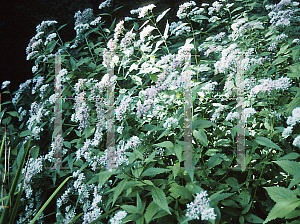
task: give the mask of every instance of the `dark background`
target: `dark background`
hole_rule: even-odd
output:
[[[98,13],[109,12],[107,9],[98,10],[98,6],[105,0],[32,0],[28,1],[14,0],[0,0],[0,52],[0,86],[4,80],[10,81],[9,89],[12,94],[19,89],[19,85],[29,79],[34,78],[31,70],[34,65],[34,60],[26,61],[26,48],[30,40],[36,33],[36,26],[43,21],[50,20],[54,20],[58,21],[57,28],[65,23],[69,24],[59,31],[59,33],[64,43],[75,38],[76,34],[74,27],[74,14],[79,10],[83,11],[86,8],[93,8],[94,15],[98,15]],[[179,5],[187,1],[154,0],[142,1],[140,0],[136,1],[114,0],[112,3],[112,9],[125,5],[113,14],[113,18],[117,18],[117,22],[127,16],[131,16],[130,9],[136,9],[143,6],[151,4],[155,4],[154,12],[161,12],[168,8],[171,8],[167,15],[168,18],[172,17],[172,21],[178,21],[176,15]],[[1,96],[3,102],[12,99],[8,93]],[[108,26],[111,22],[109,17],[106,17]],[[202,1],[196,1],[199,7]],[[5,89],[0,90],[1,94]]]

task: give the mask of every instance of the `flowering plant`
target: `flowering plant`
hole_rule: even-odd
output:
[[[157,15],[152,12],[157,8],[153,4],[131,11],[133,15],[138,13],[138,18],[129,18],[120,21],[109,29],[102,29],[101,16],[94,17],[91,8],[75,14],[76,39],[63,44],[55,27],[56,21],[44,21],[37,28],[37,33],[27,47],[27,59],[35,59],[34,79],[26,81],[14,95],[12,102],[19,112],[21,135],[26,143],[32,132],[35,152],[27,164],[26,185],[18,223],[23,223],[37,215],[41,204],[66,177],[71,175],[72,179],[55,197],[54,206],[40,216],[40,222],[67,223],[147,223],[151,222],[186,223],[199,218],[214,223],[265,223],[276,218],[294,220],[298,219],[299,201],[297,191],[284,188],[291,177],[277,169],[275,162],[288,173],[297,176],[297,172],[290,172],[289,165],[299,166],[298,159],[299,138],[296,127],[299,120],[299,47],[297,38],[297,27],[299,23],[299,11],[297,2],[283,0],[272,6],[264,1],[250,1],[246,4],[242,1],[216,1],[211,5],[203,3],[200,9],[193,0],[180,6],[176,16],[181,20],[170,24],[168,20],[163,31],[156,25],[162,22],[169,9]],[[56,90],[62,88],[62,133],[57,133],[55,124],[58,96],[52,89],[55,85]],[[245,123],[244,151],[236,150],[236,142],[241,133],[235,126],[241,127],[241,123]],[[61,64],[64,68],[54,77],[53,64],[62,53]],[[54,155],[61,149],[60,163],[67,169],[46,169],[58,162]],[[115,147],[110,147],[109,135],[115,133]],[[294,178],[289,187],[299,187],[299,178]],[[187,151],[187,137],[190,136],[191,151]],[[116,120],[110,118],[113,106]],[[105,7],[111,1],[105,1],[99,8]],[[115,167],[109,163],[112,154]],[[47,186],[47,191],[43,192],[37,190]],[[241,161],[241,152],[244,165],[235,163]],[[275,193],[281,193],[281,198],[275,197]]]

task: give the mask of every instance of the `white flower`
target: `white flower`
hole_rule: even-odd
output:
[[[194,201],[189,204],[187,204],[188,212],[187,210],[186,216],[193,219],[199,219],[199,216],[197,215],[201,214],[201,220],[210,220],[208,219],[215,220],[216,218],[216,214],[214,214],[213,208],[210,208],[209,203],[210,199],[208,198],[207,200],[206,196],[208,196],[207,192],[205,191],[201,191],[203,192],[198,193]]]
[[[94,25],[93,26],[98,24],[100,22],[101,18],[101,16],[98,17],[94,20],[91,22],[90,21],[90,25]]]
[[[150,10],[151,10],[155,7],[157,7],[153,4],[150,4],[150,5],[139,8],[135,10],[131,10],[130,13],[133,14],[139,13],[138,19],[139,18],[144,18],[146,13]]]
[[[184,3],[179,6],[179,10],[177,12],[177,17],[179,17],[181,19],[186,17],[187,15],[186,10],[192,7],[192,6],[196,6],[196,3],[193,1],[188,2]]]
[[[225,120],[227,121],[231,121],[235,119],[238,119],[239,117],[239,113],[237,112],[230,112],[227,116]]]
[[[297,37],[296,39],[293,40],[292,43],[299,43],[300,41]]]
[[[294,139],[293,144],[293,145],[299,148],[300,148],[300,135],[299,135]]]
[[[163,127],[168,129],[171,128],[172,124],[178,125],[178,120],[175,118],[167,118],[167,119],[163,125]]]
[[[256,111],[254,108],[245,108],[243,111],[244,115],[246,118],[250,117],[257,112]]]
[[[282,135],[285,139],[286,138],[292,134],[292,131],[293,127],[292,126],[288,126],[287,129],[286,127],[282,133]]]
[[[2,84],[1,90],[2,89],[3,89],[7,87],[10,83],[10,81],[4,81]]]
[[[57,35],[56,33],[51,33],[46,39],[45,43],[44,44],[45,46],[54,39]]]
[[[122,134],[122,132],[124,128],[125,127],[120,126],[117,128],[117,132],[120,134]]]
[[[99,5],[99,9],[102,9],[106,7],[109,7],[111,3],[111,0],[107,0],[103,2]]]
[[[126,217],[127,213],[126,211],[120,211],[116,213],[114,217],[109,220],[111,224],[120,224],[122,223],[122,219]]]

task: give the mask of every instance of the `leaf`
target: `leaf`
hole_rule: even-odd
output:
[[[272,161],[281,167],[286,173],[290,173],[292,175],[296,175],[298,171],[299,169],[300,171],[300,164],[298,162],[287,160],[284,160],[280,161]]]
[[[263,223],[264,221],[264,220],[253,214],[249,213],[246,215],[245,216],[245,220],[251,223]]]
[[[25,137],[31,135],[32,132],[30,130],[26,130],[26,131],[21,132],[19,136],[20,137]]]
[[[179,144],[177,144],[174,146],[174,150],[175,154],[177,157],[180,163],[182,160],[182,156],[183,146]]]
[[[146,223],[149,223],[154,215],[157,213],[159,207],[157,205],[153,200],[148,206],[144,215]]]
[[[290,153],[278,159],[279,160],[286,160],[297,159],[300,155],[300,154],[296,153],[297,152],[294,152]]]
[[[217,192],[215,193],[214,194],[210,196],[211,203],[215,203],[216,204],[220,201],[224,200],[224,199],[229,197],[234,194],[236,193],[225,193]]]
[[[11,111],[7,112],[7,113],[14,117],[19,117],[19,116],[18,112],[14,111]]]
[[[219,157],[223,154],[215,154],[215,155],[209,158],[208,161],[208,168],[212,168],[217,165],[219,165],[223,160]]]
[[[154,176],[159,174],[162,173],[171,171],[170,169],[158,168],[151,167],[153,168],[149,168],[144,171],[141,175],[141,177],[148,176]]]
[[[166,196],[162,189],[155,187],[153,189],[152,187],[151,194],[152,192],[152,197],[154,201],[158,206],[171,215],[171,213],[169,209],[167,201]]]
[[[160,21],[171,8],[169,8],[166,10],[157,17],[156,22],[156,23]]]
[[[300,169],[297,174],[293,176],[293,178],[288,187],[290,189],[294,186],[300,183]]]
[[[121,205],[123,206],[119,206],[126,211],[128,213],[134,213],[132,214],[138,213],[138,210],[136,206],[128,205]]]
[[[171,196],[176,197],[174,198],[179,198],[177,197],[181,196],[181,198],[186,198],[184,199],[192,200],[193,198],[193,196],[191,192],[186,188],[182,186],[180,186],[177,184],[172,184],[171,188],[168,190],[171,192]]]
[[[205,134],[204,129],[200,129],[199,131],[195,130],[193,132],[194,137],[198,140],[199,140],[202,145],[206,147],[208,146],[208,142],[206,132]]]
[[[182,24],[176,28],[172,31],[172,34],[176,32],[178,30],[187,25],[189,23],[184,23]]]
[[[154,74],[150,73],[150,77],[153,82],[157,82],[158,78],[158,76]]]
[[[102,185],[111,177],[113,173],[109,171],[106,170],[101,172],[97,174],[95,174],[99,176],[99,181],[98,181],[100,186],[104,186]]]
[[[287,57],[280,57],[276,59],[272,62],[272,66],[274,66],[283,62],[287,60],[289,58]]]
[[[76,68],[76,64],[75,60],[71,57],[70,58],[70,62],[72,69],[73,72]]]
[[[169,28],[169,24],[167,20],[166,27],[164,32],[164,36],[163,36],[165,40],[167,39],[168,35]]]
[[[293,198],[291,199],[297,198],[296,194],[290,190],[286,188],[282,187],[264,187],[267,191],[272,200],[276,202],[276,203],[287,200]]]
[[[128,179],[123,179],[115,188],[115,189],[113,197],[113,201],[112,206],[113,206],[119,196],[122,192],[126,184],[127,180]]]
[[[272,148],[275,148],[281,151],[284,151],[281,148],[272,141],[270,139],[263,137],[259,137],[255,138],[255,140],[258,144]]]
[[[95,127],[86,127],[84,131],[85,138],[89,138],[92,134],[93,135],[95,131]]]
[[[165,141],[160,143],[154,144],[155,146],[164,147],[168,149],[172,149],[173,147],[173,143],[170,141]]]
[[[300,200],[296,198],[288,198],[290,199],[285,199],[285,200],[275,204],[275,205],[271,210],[266,219],[264,222],[264,224],[268,222],[277,218],[283,218],[290,213],[296,209],[300,204]]]

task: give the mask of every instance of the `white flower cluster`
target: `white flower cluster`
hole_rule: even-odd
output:
[[[124,96],[122,99],[122,100],[119,106],[115,109],[116,119],[120,121],[122,120],[123,114],[125,114],[128,106],[129,106],[129,103],[132,102],[132,98],[129,96]]]
[[[50,26],[59,22],[56,21],[54,20],[52,21],[41,21],[43,22],[36,27],[36,32],[39,34],[44,31],[46,26]]]
[[[216,215],[213,208],[210,208],[209,201],[210,201],[209,197],[207,200],[206,196],[208,196],[207,192],[205,191],[201,191],[203,192],[198,193],[194,201],[187,205],[188,210],[187,211],[186,216],[192,219],[199,219],[199,214],[201,214],[201,220],[214,220],[216,219]]]
[[[213,122],[215,122],[218,117],[219,119],[220,113],[220,112],[227,108],[227,105],[220,105],[220,107],[216,109],[212,116],[210,120]]]
[[[187,9],[191,8],[192,6],[196,6],[196,3],[193,1],[188,2],[184,3],[179,6],[179,10],[177,12],[177,18],[178,16],[181,20],[182,19],[188,16],[187,12],[186,14]]]
[[[184,33],[189,33],[191,32],[191,28],[189,26],[185,26],[188,24],[181,22],[183,21],[178,21],[180,22],[175,23],[177,22],[172,22],[169,28],[169,29],[172,35],[173,34],[175,33],[176,36],[179,36],[183,34]]]
[[[300,107],[296,107],[298,108],[294,108],[292,112],[292,116],[289,116],[286,122],[289,126],[287,128],[286,127],[282,133],[282,135],[285,139],[286,138],[291,135],[293,131],[293,127],[298,123],[300,123]],[[299,148],[300,148],[300,135],[299,135],[294,139],[293,144],[293,145]]]
[[[227,116],[225,120],[227,121],[231,121],[231,123],[234,119],[238,119],[239,117],[239,113],[237,112],[230,112]]]
[[[266,93],[264,92],[268,91],[269,93],[273,90],[286,90],[292,85],[290,82],[290,78],[288,77],[282,77],[277,80],[273,80],[269,78],[267,79],[262,79],[258,81],[262,84],[257,85],[253,88],[251,89],[250,93],[250,97],[254,97],[256,95],[260,92]]]
[[[32,82],[32,83],[36,83],[36,84],[32,89],[32,94],[35,94],[36,89],[40,87],[42,84],[44,80],[44,77],[40,76],[38,77],[33,79]]]
[[[178,120],[175,118],[167,118],[164,124],[163,125],[164,128],[170,129],[171,128],[174,123],[176,127],[177,125],[178,127]]]
[[[7,87],[10,83],[10,81],[4,81],[2,84],[1,90],[2,89],[3,89]]]
[[[116,213],[113,218],[112,218],[108,221],[112,224],[120,224],[122,223],[122,219],[124,219],[126,217],[127,213],[126,211],[120,211]]]
[[[57,35],[56,33],[52,33],[48,35],[45,42],[44,43],[45,46],[54,39]]]
[[[212,5],[214,7],[209,7],[208,10],[209,10],[208,14],[211,15],[212,15],[214,11],[219,12],[220,8],[224,5],[219,3],[220,2],[215,1]]]
[[[102,9],[110,6],[111,4],[111,0],[107,0],[103,2],[99,5],[99,9]]]
[[[146,14],[149,10],[151,10],[155,7],[157,7],[153,4],[150,4],[150,5],[139,8],[135,10],[131,10],[130,13],[133,14],[139,13],[138,19],[139,18],[144,18]]]

